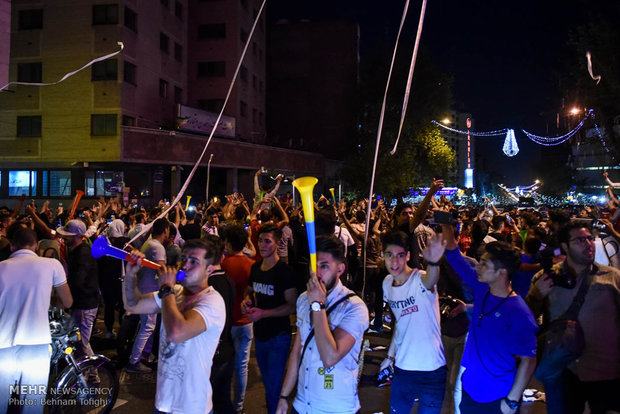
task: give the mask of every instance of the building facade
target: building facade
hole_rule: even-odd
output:
[[[0,200],[24,195],[34,198],[72,197],[77,189],[85,190],[86,197],[112,196],[117,193],[108,190],[120,183],[130,188],[130,199],[144,199],[145,205],[173,195],[196,161],[206,142],[207,136],[176,131],[180,104],[212,111],[217,116],[260,4],[257,0],[242,0],[238,2],[188,0],[124,0],[102,4],[93,0],[16,0],[11,6],[9,81],[50,84],[96,58],[119,50],[118,41],[123,43],[123,51],[112,58],[100,61],[53,86],[12,85],[9,90],[0,92]],[[213,155],[211,184],[220,191],[251,191],[253,172],[262,166],[281,170],[290,175],[324,175],[325,161],[321,155],[268,147],[265,135],[265,23],[261,18],[251,41],[236,84],[224,113],[235,120],[235,135],[213,139],[206,153]],[[206,169],[200,168],[187,193],[204,194]],[[209,155],[201,163],[206,168]]]

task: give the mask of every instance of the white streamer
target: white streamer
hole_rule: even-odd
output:
[[[401,135],[409,99],[412,81],[419,45],[421,37],[424,18],[427,0],[423,0],[420,15],[417,33],[413,51],[412,56],[406,89],[402,108],[401,117],[397,139],[392,150],[390,152],[391,156],[395,154],[399,141]]]
[[[125,248],[131,243],[142,235],[150,230],[155,220],[165,217],[168,213],[180,200],[184,194],[196,171],[203,158],[215,132],[216,128],[220,121],[235,84],[243,61],[259,20],[261,16],[267,0],[263,0],[261,7],[256,17],[241,55],[235,71],[225,99],[216,121],[214,122],[212,130],[200,156],[193,167],[189,175],[178,194],[168,208],[163,211],[157,218],[145,226],[141,231],[125,244]]]
[[[110,58],[120,53],[124,48],[123,42],[116,42],[120,46],[120,50],[110,54],[91,60],[90,62],[78,69],[65,75],[59,80],[55,82],[49,83],[14,82],[10,82],[0,88],[0,90],[5,90],[11,85],[17,85],[40,86],[49,86],[58,84],[86,68],[93,65],[93,64]]]
[[[597,85],[598,85],[602,77],[600,76],[602,75],[594,75],[593,72],[591,57],[591,53],[588,51],[586,54],[587,61],[588,71],[592,79],[595,80]]]
[[[369,230],[370,232],[370,216],[372,200],[378,155],[382,133],[385,112],[387,95],[392,74],[397,50],[399,41],[407,14],[410,0],[406,0],[396,40],[384,94],[377,134],[376,146],[375,150],[368,202],[366,217],[366,229],[364,237],[364,245],[361,247],[364,249],[363,280],[363,286],[362,295],[363,297],[366,283],[366,266],[365,253]]]

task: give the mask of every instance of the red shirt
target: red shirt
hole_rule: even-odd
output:
[[[233,306],[233,326],[238,326],[248,324],[251,322],[247,317],[247,315],[241,312],[241,304],[248,286],[251,268],[255,261],[244,255],[235,255],[233,256],[227,256],[221,263],[221,267],[232,280],[235,286],[235,300]]]

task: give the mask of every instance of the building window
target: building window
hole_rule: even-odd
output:
[[[137,33],[137,13],[128,7],[125,7],[124,22],[125,26],[133,31]]]
[[[93,5],[93,25],[113,25],[118,24],[118,5],[114,4],[107,5]]]
[[[124,61],[124,65],[123,78],[124,81],[133,85],[137,85],[137,66],[130,62]]]
[[[264,124],[264,114],[261,112],[259,112],[259,126],[263,126]]]
[[[51,196],[55,197],[64,196],[71,196],[71,171],[57,171],[53,170],[51,171],[41,171],[42,177],[41,195],[45,197]]]
[[[177,103],[182,103],[182,89],[176,86],[174,88],[174,102]]]
[[[162,79],[160,79],[159,82],[159,96],[163,98],[167,98],[168,94],[168,82]]]
[[[258,47],[256,42],[253,42],[252,45],[253,53],[254,57],[257,57],[258,53]]]
[[[117,135],[117,114],[92,114],[91,117],[91,136],[113,136]]]
[[[19,196],[23,195],[30,196],[37,196],[36,191],[37,171],[27,171],[9,171],[9,196]]]
[[[181,45],[175,42],[175,46],[174,50],[175,60],[179,61],[180,62],[182,61],[183,51],[183,49]]]
[[[19,30],[26,30],[43,29],[43,9],[34,9],[32,10],[23,10],[19,11],[18,24]]]
[[[213,61],[211,62],[198,62],[198,77],[224,77],[226,73],[226,61]]]
[[[183,15],[183,4],[178,1],[176,1],[175,4],[175,16],[180,19],[182,19]]]
[[[42,62],[34,62],[32,63],[18,63],[17,68],[17,82],[42,82]]]
[[[168,54],[169,52],[169,38],[166,34],[162,33],[160,33],[160,50],[165,53]]]
[[[247,117],[247,103],[241,100],[240,103],[240,115],[244,117]]]
[[[220,39],[226,37],[226,24],[204,24],[198,26],[198,39]]]
[[[264,88],[264,83],[261,79],[259,82],[259,91],[262,95]]]
[[[255,128],[258,122],[258,112],[256,108],[253,108],[252,113],[252,123]]]
[[[247,82],[248,80],[248,71],[246,67],[242,65],[240,69],[240,74],[239,72],[240,78],[241,80]]]
[[[116,59],[107,59],[102,61],[94,63],[92,66],[92,81],[96,81],[117,80],[117,71],[118,65]]]
[[[165,8],[168,9],[169,7],[169,0],[160,0],[161,5]]]
[[[124,173],[121,171],[85,171],[85,180],[84,187],[86,196],[116,196],[118,193],[105,190],[111,185],[115,186],[124,181]]]
[[[133,127],[136,125],[136,121],[135,117],[130,116],[126,115],[122,115],[122,117],[121,121],[123,126],[128,126]]]
[[[240,39],[242,43],[246,43],[248,39],[248,34],[242,27],[240,30]]]
[[[258,83],[256,75],[253,75],[252,80],[252,86],[254,90],[257,90],[257,85]]]
[[[42,137],[42,116],[17,116],[17,137]]]
[[[241,4],[242,7],[246,10],[248,10],[248,1],[246,0],[240,0]]]
[[[199,99],[197,102],[199,108],[205,110],[218,113],[222,110],[224,103],[224,99]]]

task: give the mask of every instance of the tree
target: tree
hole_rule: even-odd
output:
[[[455,155],[440,134],[438,126],[433,126],[430,121],[444,117],[452,105],[451,77],[439,73],[434,67],[428,55],[421,49],[418,60],[406,117],[397,152],[393,156],[389,153],[396,139],[400,118],[404,86],[406,82],[410,56],[405,56],[396,62],[386,108],[382,141],[378,157],[374,192],[382,194],[394,194],[412,187],[428,186],[433,176],[446,175],[455,165]],[[366,60],[362,62],[358,115],[358,139],[353,150],[345,161],[340,175],[359,195],[367,194],[370,185],[378,122],[390,57],[383,51],[375,54],[370,53]]]

